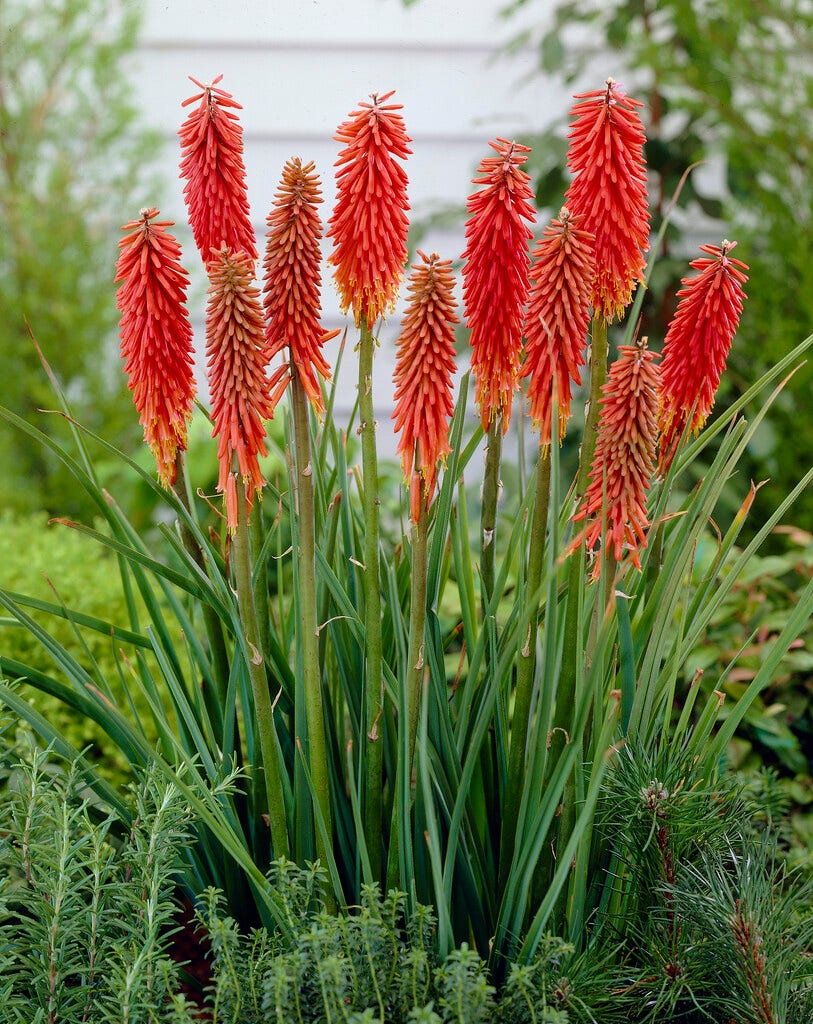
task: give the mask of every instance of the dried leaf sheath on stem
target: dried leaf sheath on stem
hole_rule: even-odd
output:
[[[117,263],[117,305],[122,314],[119,324],[124,368],[147,443],[155,458],[159,478],[164,487],[175,483],[177,452],[186,450],[188,425],[196,392],[193,373],[192,332],[186,305],[188,274],[180,264],[181,250],[176,240],[167,230],[173,222],[156,220],[160,213],[156,208],[144,208],[139,219],[128,223],[121,229],[129,233],[118,242],[121,250]]]

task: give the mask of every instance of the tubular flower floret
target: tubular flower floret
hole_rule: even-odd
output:
[[[571,383],[580,384],[580,368],[584,365],[592,289],[595,272],[593,236],[580,227],[581,220],[564,207],[557,218],[547,226],[533,252],[530,274],[530,295],[525,324],[525,360],[520,376],[529,378],[528,398],[533,425],[540,430],[540,443],[546,447],[551,443],[553,396],[558,410],[558,440],[563,440],[572,400]]]
[[[339,332],[325,332],[320,325],[321,254],[320,239],[323,227],[316,208],[322,201],[319,178],[312,161],[304,166],[298,157],[286,161],[272,209],[267,218],[267,246],[263,265],[265,271],[263,297],[266,319],[267,356],[269,360],[287,349],[289,360],[272,377],[272,388],[284,387],[290,377],[292,365],[296,369],[306,392],[317,412],[325,411],[318,378],[330,379],[330,368],[322,354],[322,345]]]
[[[141,209],[140,219],[129,222],[121,229],[128,233],[119,241],[120,253],[117,263],[117,305],[122,315],[119,325],[124,368],[144,432],[145,441],[155,457],[159,479],[165,487],[175,482],[177,453],[186,449],[188,423],[191,417],[195,395],[191,328],[186,303],[188,275],[180,263],[181,248],[168,229],[172,221],[158,221],[158,208]]]
[[[703,245],[699,250],[706,255],[691,261],[690,266],[700,272],[696,277],[682,279],[677,309],[664,340],[661,390],[659,473],[665,476],[687,427],[695,433],[701,429],[712,409],[716,393],[743,307],[747,265],[729,255],[737,243],[724,240],[721,246]]]
[[[615,560],[621,560],[625,545],[636,568],[640,569],[639,549],[647,547],[646,533],[649,525],[646,508],[646,500],[654,470],[657,433],[658,397],[660,374],[656,361],[661,356],[648,350],[644,339],[636,345],[620,346],[618,359],[611,365],[607,380],[602,389],[601,412],[596,447],[590,473],[590,482],[581,506],[573,521],[587,520],[583,535],[590,550],[600,541],[605,524],[608,545],[612,545]]]
[[[408,256],[406,245],[408,225],[407,175],[401,163],[411,152],[400,105],[386,103],[394,95],[392,91],[381,96],[373,94],[370,102],[362,102],[338,128],[335,140],[344,144],[336,163],[337,196],[335,208],[329,223],[328,235],[333,241],[333,251],[330,257],[343,311],[352,310],[357,327],[363,314],[369,326],[394,308]]]
[[[206,266],[210,282],[206,319],[206,348],[213,428],[212,436],[218,438],[219,477],[218,490],[225,493],[228,529],[233,532],[237,525],[237,475],[242,479],[249,508],[254,494],[259,494],[264,484],[258,459],[266,454],[264,421],[273,417],[274,399],[270,392],[270,382],[266,374],[267,352],[259,289],[254,284],[254,261],[243,251],[235,253],[224,246]]]
[[[470,331],[471,362],[476,381],[475,397],[485,429],[501,415],[504,433],[508,429],[514,392],[518,386],[523,318],[528,292],[529,241],[533,236],[528,223],[535,219],[529,176],[522,168],[530,148],[499,138],[490,144],[497,155],[484,158],[472,183],[485,186],[469,196],[463,271],[465,318]]]
[[[413,264],[408,286],[409,300],[402,322],[394,376],[395,390],[394,429],[401,434],[398,445],[405,477],[411,489],[411,513],[413,520],[418,521],[421,500],[430,503],[434,492],[439,464],[449,452],[449,421],[453,411],[453,377],[455,370],[454,325],[459,322],[455,314],[454,283],[450,260],[440,260],[437,254],[427,256],[419,251],[420,262]]]
[[[574,120],[569,135],[568,166],[575,176],[566,194],[566,206],[581,219],[581,226],[595,236],[596,273],[592,296],[593,310],[610,321],[621,317],[630,301],[635,283],[644,281],[646,266],[644,255],[649,245],[649,215],[646,168],[643,152],[645,135],[638,111],[644,104],[627,96],[615,81],[609,77],[604,89],[577,95],[578,103],[570,110]]]
[[[213,258],[214,252],[225,246],[235,252],[243,251],[255,261],[258,257],[255,237],[250,217],[243,152],[243,131],[235,111],[243,108],[228,92],[216,87],[223,77],[219,75],[208,85],[189,77],[201,91],[182,102],[184,107],[200,101],[189,114],[179,131],[182,154],[179,177],[185,179],[184,196],[195,241],[205,265]]]

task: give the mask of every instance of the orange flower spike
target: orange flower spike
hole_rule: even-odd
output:
[[[742,285],[747,281],[747,265],[729,255],[737,243],[724,240],[721,246],[706,245],[699,248],[706,255],[691,262],[690,267],[701,272],[696,277],[683,279],[675,315],[667,331],[663,351],[660,423],[661,437],[658,469],[662,476],[667,472],[688,424],[694,433],[702,428],[713,406],[715,395],[739,321],[745,297]]]
[[[647,350],[645,338],[640,344],[620,347],[618,359],[611,365],[608,378],[602,389],[601,414],[596,448],[590,474],[590,482],[581,507],[573,521],[588,519],[584,534],[588,547],[593,549],[601,538],[606,509],[607,544],[612,544],[616,561],[621,559],[625,543],[629,549],[634,566],[640,570],[639,549],[647,546],[646,532],[648,525],[646,499],[654,469],[657,434],[658,398],[660,374],[656,361],[661,356]]]
[[[522,168],[530,148],[499,138],[490,144],[498,155],[483,158],[473,183],[486,186],[469,197],[463,272],[466,323],[471,332],[472,364],[476,380],[475,398],[480,410],[484,430],[502,412],[504,433],[508,428],[514,391],[518,386],[523,314],[528,292],[529,241],[533,234],[527,223],[535,218],[529,176]]]
[[[255,237],[251,222],[243,157],[243,131],[235,111],[243,108],[229,93],[216,87],[223,77],[219,75],[208,85],[189,77],[201,91],[182,102],[184,107],[200,101],[198,106],[191,111],[179,131],[182,154],[179,177],[185,179],[184,196],[195,241],[204,263],[209,263],[215,252],[225,246],[235,252],[244,251],[255,261],[258,257]]]
[[[312,161],[304,166],[297,156],[285,164],[272,209],[267,218],[268,227],[263,296],[266,319],[267,359],[271,359],[284,350],[288,350],[291,361],[298,371],[304,388],[317,412],[325,412],[318,377],[329,379],[332,373],[321,351],[324,343],[339,332],[324,332],[320,326],[321,252],[320,241],[322,226],[316,207],[322,201],[319,178]],[[274,373],[273,384],[290,379],[290,366]]]
[[[409,300],[402,322],[394,373],[395,395],[394,419],[396,432],[401,432],[398,446],[406,481],[410,485],[412,518],[417,522],[420,506],[421,492],[428,507],[434,493],[438,464],[450,451],[448,435],[450,418],[453,412],[453,377],[455,370],[454,325],[460,321],[455,314],[454,283],[450,260],[440,260],[437,254],[427,255],[418,251],[421,262],[413,264],[408,286]],[[419,471],[420,480],[416,479],[413,467]]]
[[[526,356],[521,375],[529,378],[528,395],[532,422],[540,431],[540,444],[549,446],[551,439],[552,398],[555,393],[558,412],[558,438],[562,441],[570,413],[571,383],[580,384],[580,369],[585,363],[585,352],[590,316],[590,303],[595,272],[593,236],[580,228],[580,219],[563,206],[559,216],[546,228],[532,255],[532,264],[529,276],[531,288],[525,324],[525,346]]]
[[[233,469],[234,456],[245,488],[249,509],[254,493],[259,493],[264,485],[258,458],[266,454],[264,421],[273,417],[274,406],[266,373],[266,343],[259,289],[254,284],[254,261],[244,252],[235,253],[224,246],[206,266],[210,282],[206,319],[206,348],[213,428],[212,436],[218,438],[219,479],[217,489],[226,494],[227,526],[232,533],[237,527],[236,475]]]
[[[167,230],[173,222],[154,220],[160,214],[157,208],[144,208],[139,219],[128,223],[121,229],[128,233],[119,241],[120,253],[117,263],[117,305],[122,314],[119,325],[124,368],[144,432],[144,438],[156,460],[159,481],[166,487],[175,482],[177,450],[186,450],[188,423],[192,413],[195,391],[193,371],[192,330],[186,305],[188,277],[180,262],[181,250],[177,241]]]
[[[335,279],[344,313],[352,309],[357,327],[364,313],[369,328],[381,316],[394,308],[408,256],[406,245],[408,226],[407,174],[397,159],[404,160],[411,152],[400,105],[385,102],[393,95],[392,91],[382,96],[373,93],[370,102],[362,102],[338,128],[334,140],[345,144],[336,163],[337,197],[327,234],[333,241],[333,251],[328,261],[335,267]]]
[[[581,219],[581,227],[595,235],[596,274],[592,298],[593,309],[609,321],[622,316],[631,299],[635,282],[644,280],[646,265],[644,254],[649,246],[649,214],[646,167],[643,154],[645,133],[637,110],[644,104],[625,95],[620,86],[609,78],[604,89],[575,96],[579,102],[571,109],[571,117],[575,117],[569,136],[568,166],[575,176],[566,194],[566,206]]]

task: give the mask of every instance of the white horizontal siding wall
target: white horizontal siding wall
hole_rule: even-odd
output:
[[[332,169],[339,148],[332,138],[338,124],[370,93],[396,90],[414,150],[407,166],[413,215],[420,218],[439,205],[464,205],[478,161],[489,152],[488,141],[498,135],[510,138],[541,127],[566,108],[571,98],[538,75],[531,76],[536,54],[528,49],[504,59],[499,51],[522,25],[498,19],[499,0],[423,0],[406,9],[399,0],[241,0],[234,3],[209,0],[147,0],[145,25],[134,76],[145,118],[166,138],[161,167],[171,188],[161,202],[162,214],[178,223],[189,269],[198,272],[192,307],[196,322],[196,344],[202,366],[203,277],[188,229],[177,170],[179,152],[176,132],[185,114],[180,103],[195,91],[188,74],[206,82],[222,72],[224,86],[241,104],[252,215],[262,250],[266,214],[270,208],[283,163],[292,155],[315,161],[324,185],[323,221],[328,219],[335,196]],[[382,448],[393,451],[389,421],[392,404],[391,380],[398,324],[397,313],[382,327],[374,390]],[[432,233],[421,247],[456,260],[465,246],[461,227]],[[330,278],[325,276],[323,294],[325,327],[344,326]],[[350,365],[338,391],[344,414],[354,401],[353,369]],[[530,5],[536,18],[551,5],[543,1]]]

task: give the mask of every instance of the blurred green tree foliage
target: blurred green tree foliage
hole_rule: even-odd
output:
[[[644,331],[661,340],[674,308],[674,295],[697,235],[719,244],[723,232],[740,243],[737,255],[750,265],[749,297],[718,401],[747,383],[813,331],[813,261],[810,256],[813,203],[813,4],[808,0],[573,0],[552,5],[549,0],[516,0],[501,12],[509,19],[519,15],[528,27],[513,40],[512,49],[535,47],[539,72],[594,89],[620,65],[628,92],[646,102],[648,122],[647,158],[653,182],[652,197],[656,228],[682,175],[693,162],[704,159],[721,172],[690,177],[668,237],[666,259],[659,260],[646,305]],[[761,510],[773,509],[798,480],[813,448],[813,368],[808,364],[796,377],[776,405],[742,474],[772,479],[758,494],[753,521],[759,523]],[[558,209],[566,183],[563,176],[564,117],[536,140],[537,198],[540,206]],[[809,528],[813,523],[813,494],[806,495],[795,506],[795,519]]]
[[[117,317],[112,279],[117,227],[150,194],[144,172],[157,148],[157,137],[140,128],[130,82],[122,71],[125,59],[134,51],[141,4],[115,0],[1,0],[0,11],[0,299],[1,404],[55,433],[68,429],[55,415],[45,418],[36,410],[53,407],[54,397],[26,328],[26,321],[64,384],[78,419],[122,445],[138,437],[137,419],[132,413],[117,360],[115,336]],[[11,429],[0,425],[0,463],[4,471],[4,506],[24,510],[43,508],[75,514],[83,510],[83,498],[58,462]]]

